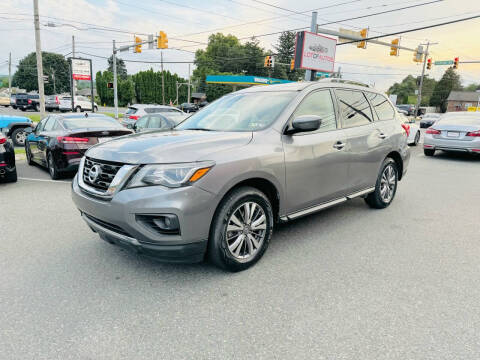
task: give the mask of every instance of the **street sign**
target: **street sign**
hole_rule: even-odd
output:
[[[91,70],[90,60],[84,59],[77,59],[73,58],[71,59],[72,69],[72,76],[74,80],[91,80],[91,75],[90,68]]]
[[[295,52],[295,68],[307,69],[308,70],[326,72],[330,73],[334,71],[335,55],[337,40],[335,39],[305,31],[297,33]]]
[[[444,61],[436,61],[435,60],[434,65],[453,65],[454,63],[454,61],[452,60],[448,60]]]
[[[316,77],[323,78],[327,78],[331,77],[332,74],[331,73],[323,72],[316,72]]]
[[[49,76],[47,75],[43,75],[43,79],[44,83],[48,83]]]

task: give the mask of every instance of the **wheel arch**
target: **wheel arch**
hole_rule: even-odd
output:
[[[403,160],[399,152],[395,151],[391,151],[386,157],[387,158],[392,158],[395,162],[397,166],[398,170],[398,180],[401,180],[403,176],[403,169],[404,163],[403,165]]]

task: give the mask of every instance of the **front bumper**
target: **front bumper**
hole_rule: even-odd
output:
[[[86,193],[78,186],[77,174],[72,183],[72,198],[75,204],[80,211],[84,220],[92,230],[98,233],[103,240],[155,259],[168,262],[197,262],[203,260],[207,246],[207,241],[211,222],[216,206],[215,195],[194,186],[172,189],[167,189],[160,186],[150,186],[123,190],[116,193],[110,201],[98,199]],[[173,214],[177,216],[180,226],[180,234],[161,234],[137,219],[137,215],[159,215],[162,214]]]

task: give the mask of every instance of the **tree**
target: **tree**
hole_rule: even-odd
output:
[[[449,95],[452,90],[461,90],[462,88],[460,76],[456,72],[453,68],[448,68],[441,79],[436,85],[433,91],[430,101],[430,105],[433,106],[440,107],[441,111],[445,112],[447,108],[447,99]]]
[[[48,76],[48,82],[44,84],[45,92],[46,95],[54,94],[54,90],[52,74],[55,73],[55,88],[57,93],[70,92],[70,75],[69,64],[62,55],[49,52],[42,52],[42,59],[44,75]],[[28,91],[38,91],[38,87],[36,53],[32,52],[20,61],[17,70],[13,76],[12,85],[25,89]]]
[[[96,75],[96,82],[97,94],[100,99],[101,104],[106,104],[109,106],[113,106],[114,102],[114,94],[113,89],[107,87],[107,82],[113,82],[113,73],[109,71],[104,71],[103,73],[99,71]],[[131,76],[124,79],[118,79],[118,101],[120,106],[125,106],[129,103],[131,103],[135,97],[135,86]]]
[[[277,54],[276,57],[276,61],[280,63],[286,64],[290,64],[291,60],[294,59],[295,54],[296,34],[295,32],[287,31],[281,34],[276,45],[273,46]],[[282,65],[285,67],[287,77],[285,79],[296,81],[300,78],[304,78],[304,70],[298,69],[291,71],[289,66]]]
[[[408,75],[407,77],[403,79],[401,83],[395,83],[388,89],[387,94],[397,94],[397,103],[402,104],[408,103],[408,97],[415,94],[415,90],[417,89],[416,79],[412,75]]]
[[[126,80],[127,78],[127,71],[125,63],[123,60],[117,57],[116,60],[117,76],[119,79]],[[107,70],[113,73],[113,55],[111,55],[108,59],[108,66]]]
[[[480,90],[480,84],[477,84],[473,83],[464,88],[465,91],[471,91],[471,92],[475,91]]]

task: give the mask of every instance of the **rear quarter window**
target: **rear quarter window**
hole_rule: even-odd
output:
[[[376,115],[378,120],[381,121],[391,120],[395,118],[395,111],[385,96],[375,93],[366,92],[365,93],[371,104]]]

